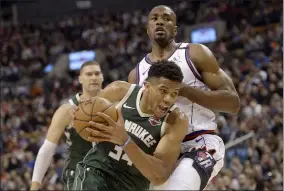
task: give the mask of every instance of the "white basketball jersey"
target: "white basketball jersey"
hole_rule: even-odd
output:
[[[176,105],[184,112],[185,112],[188,117],[189,121],[188,134],[196,131],[205,130],[215,130],[217,126],[215,122],[215,114],[210,110],[197,104],[192,102],[186,98],[179,96],[177,100]],[[181,69],[183,73],[184,77],[183,82],[189,86],[197,88],[204,90],[209,91],[211,90],[203,83],[200,75],[195,67],[192,63],[189,56],[189,43],[181,43],[175,52],[170,56],[168,60],[176,63]],[[142,86],[144,82],[147,78],[149,69],[151,65],[151,62],[149,58],[149,54],[148,53],[136,67],[136,83]]]

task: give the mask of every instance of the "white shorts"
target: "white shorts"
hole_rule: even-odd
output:
[[[168,180],[163,184],[158,186],[154,186],[152,190],[199,190],[201,180],[197,172],[192,165],[194,160],[190,158],[181,158],[177,166],[173,172]],[[210,134],[203,134],[192,140],[182,143],[182,153],[190,151],[194,148],[199,149],[197,148],[202,148],[206,147],[206,151],[215,150],[215,153],[212,155],[216,162],[214,166],[213,171],[209,180],[209,181],[219,173],[224,164],[225,147],[223,140],[219,136]]]

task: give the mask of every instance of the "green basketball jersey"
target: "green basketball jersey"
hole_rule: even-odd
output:
[[[78,162],[82,161],[86,154],[92,147],[92,143],[87,141],[82,138],[81,137],[71,125],[69,125],[65,130],[64,135],[65,133],[66,138],[66,142],[69,146],[68,150],[68,154],[65,165],[65,169],[75,169]],[[69,103],[72,105],[74,105],[78,106],[80,97],[79,93],[69,99]]]
[[[100,142],[95,145],[88,153],[84,159],[83,164],[105,174],[112,182],[115,182],[124,188],[123,190],[148,190],[150,182],[139,171],[124,152],[122,148],[110,142]],[[141,97],[143,92],[143,88],[133,84],[128,92],[121,102],[117,106],[117,108],[121,106],[122,113],[125,123],[125,128],[132,140],[147,154],[152,155],[154,152],[161,137],[162,137],[165,124],[164,122],[169,114],[162,118],[158,119],[151,115],[142,112],[139,105]]]

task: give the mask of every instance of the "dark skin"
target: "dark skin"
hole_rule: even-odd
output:
[[[240,108],[240,101],[236,90],[232,81],[228,75],[220,68],[216,59],[212,52],[205,46],[201,44],[189,44],[189,57],[201,76],[202,81],[212,90],[210,91],[206,91],[184,85],[179,94],[181,96],[185,97],[195,103],[214,111],[224,112],[226,113],[237,114]],[[157,6],[152,9],[148,16],[147,33],[152,43],[152,50],[149,56],[150,60],[153,62],[164,59],[168,59],[171,54],[175,51],[178,45],[174,39],[177,33],[176,16],[174,12],[167,6]],[[128,83],[136,83],[136,70],[133,68],[128,77]]]

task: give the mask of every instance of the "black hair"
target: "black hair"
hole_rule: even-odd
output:
[[[163,77],[172,81],[181,82],[183,81],[183,77],[184,77],[180,67],[179,66],[174,63],[176,62],[166,60],[162,60],[160,61],[154,62],[150,68],[148,74],[148,79],[153,78],[158,78]]]

